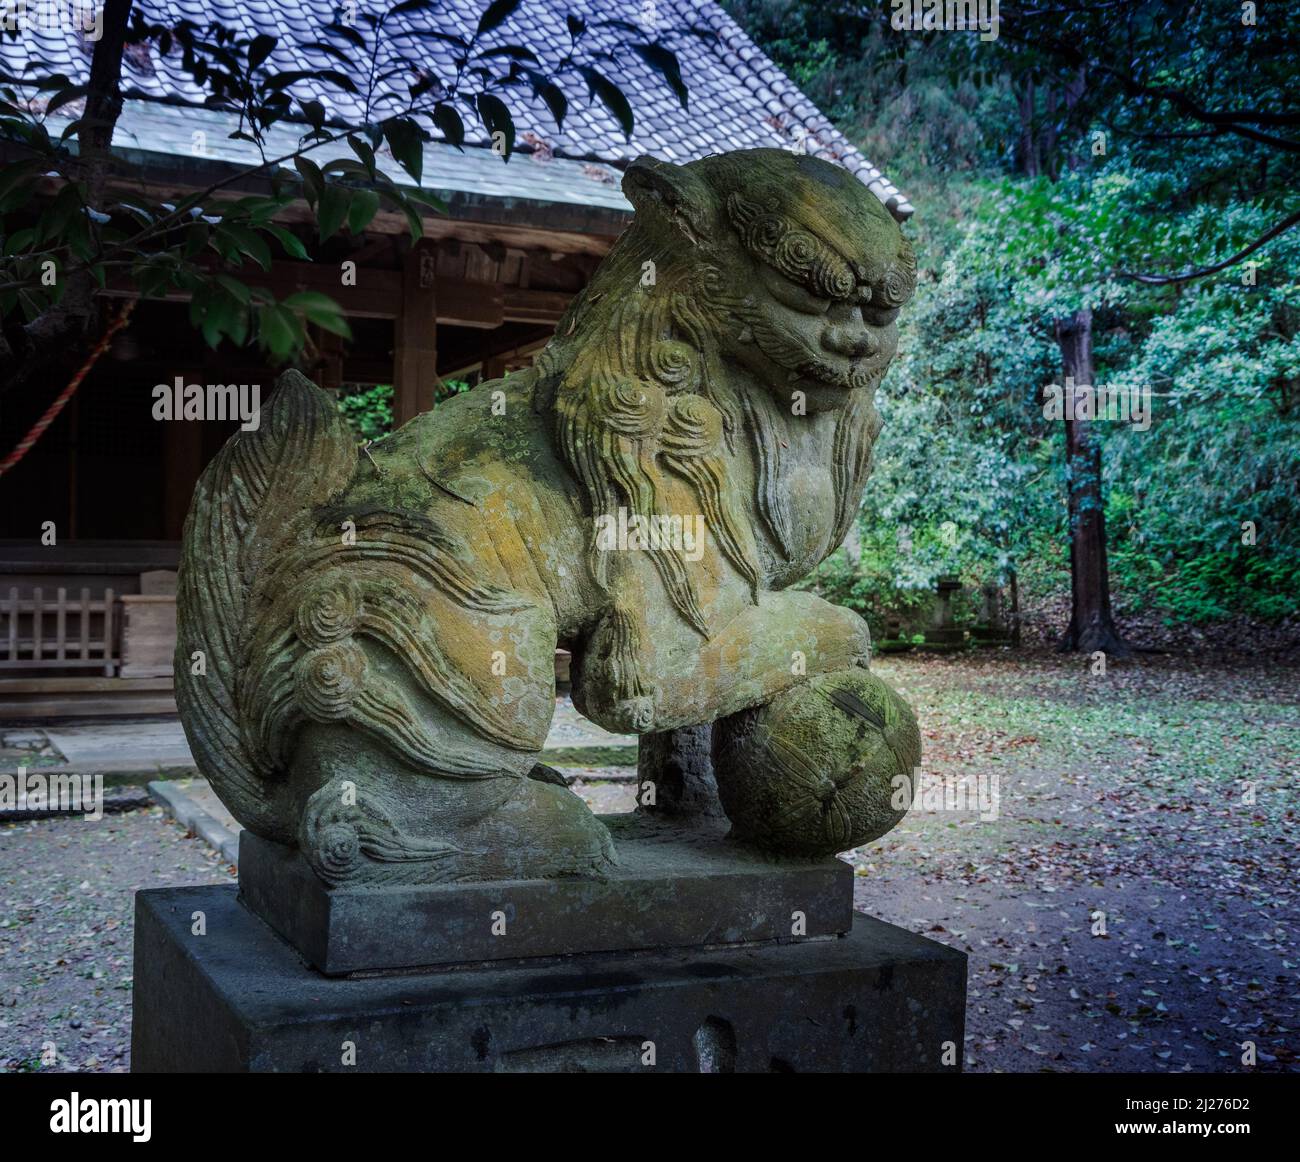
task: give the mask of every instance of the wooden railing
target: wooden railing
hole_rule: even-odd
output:
[[[114,676],[118,663],[114,591],[107,588],[99,598],[92,599],[88,588],[81,588],[79,598],[69,599],[67,588],[58,588],[52,601],[46,598],[42,587],[33,588],[30,598],[20,598],[18,589],[12,586],[0,606],[0,671],[45,669],[102,668],[105,676]]]

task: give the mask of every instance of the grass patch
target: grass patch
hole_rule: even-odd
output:
[[[618,767],[623,766],[636,767],[638,751],[636,746],[619,745],[615,746],[578,746],[547,748],[541,753],[540,760],[550,766],[563,767]]]

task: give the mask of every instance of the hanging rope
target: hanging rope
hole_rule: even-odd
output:
[[[126,325],[137,301],[133,299],[127,301],[120,312],[110,323],[105,332],[70,382],[7,457],[0,464],[0,476],[17,464],[26,454],[58,416],[76,391],[86,376],[107,348],[115,334]]]

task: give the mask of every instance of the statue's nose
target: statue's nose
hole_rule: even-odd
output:
[[[826,328],[822,336],[822,344],[825,349],[833,353],[850,358],[860,358],[874,354],[880,349],[874,335],[860,326],[846,325],[831,325]]]

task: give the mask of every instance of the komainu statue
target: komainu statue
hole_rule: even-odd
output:
[[[554,709],[554,650],[571,650],[574,704],[607,730],[642,734],[642,774],[682,763],[712,783],[735,841],[782,856],[833,854],[883,834],[905,813],[921,744],[913,715],[897,694],[868,672],[869,632],[858,615],[791,587],[840,544],[856,515],[880,423],[872,397],[896,347],[896,314],[915,288],[915,258],[897,226],[873,195],[840,167],[787,151],[755,150],[713,156],[680,167],[644,157],[628,167],[623,186],[637,213],[532,369],[474,387],[360,452],[330,397],[294,371],[284,374],[256,429],[235,434],[201,477],[186,526],[178,596],[177,698],[197,765],[237,818],[256,834],[295,848],[330,887],[604,874],[619,859],[609,831],[539,758]]]

